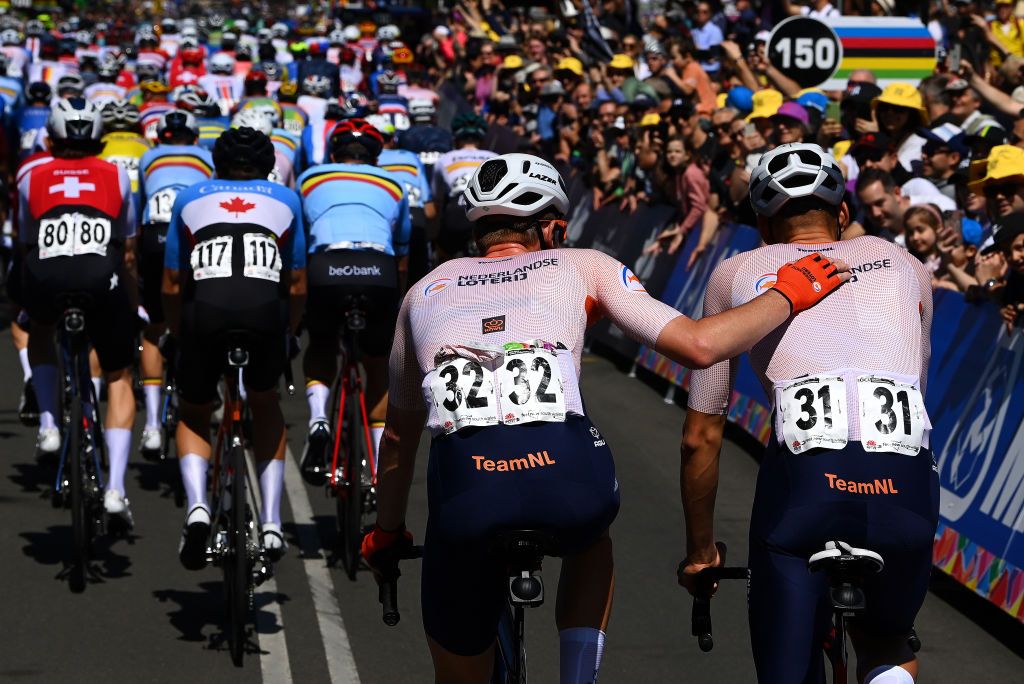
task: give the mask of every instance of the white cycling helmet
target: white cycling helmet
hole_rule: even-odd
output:
[[[58,96],[62,97],[82,95],[86,87],[85,79],[77,73],[69,73],[60,77],[57,82],[56,89]]]
[[[17,29],[9,28],[0,32],[0,41],[5,45],[21,45],[23,41],[22,41],[20,33]]]
[[[271,32],[274,37],[279,38],[287,38],[290,31],[289,26],[282,22],[277,22],[271,26]]]
[[[270,120],[260,112],[255,109],[250,108],[239,111],[232,119],[231,124],[231,128],[239,128],[248,127],[260,132],[269,137],[273,130],[273,126]]]
[[[209,61],[209,69],[211,73],[225,75],[233,75],[236,62],[232,56],[222,52],[218,52],[211,57]]]
[[[843,199],[845,188],[845,181],[842,173],[833,157],[816,144],[798,143],[788,143],[780,146],[762,156],[759,163],[752,173],[749,184],[749,194],[751,205],[757,214],[772,218],[789,200],[806,197],[816,197],[831,205],[838,206]]]
[[[102,137],[103,125],[101,112],[95,104],[79,96],[59,100],[53,105],[47,123],[47,132],[53,140],[75,142],[98,142]]]
[[[309,74],[303,80],[301,86],[301,91],[305,94],[314,97],[319,97],[323,98],[329,96],[331,89],[331,84],[330,80],[327,76],[320,74]]]
[[[357,25],[352,24],[348,26],[343,29],[343,33],[346,40],[351,43],[357,41],[361,37],[361,33]]]
[[[395,24],[387,24],[377,29],[376,34],[377,41],[390,41],[398,39],[401,35],[400,29]]]
[[[339,28],[331,31],[329,35],[328,34],[328,39],[331,45],[344,45],[346,42],[346,37],[344,31]]]
[[[568,214],[569,202],[564,183],[558,171],[548,162],[534,155],[518,153],[509,153],[487,160],[473,174],[462,197],[468,220],[475,221],[487,216],[496,215],[527,217],[535,215],[546,209],[553,208],[563,215]]]

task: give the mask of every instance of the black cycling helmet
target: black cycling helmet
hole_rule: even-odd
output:
[[[53,97],[52,90],[48,83],[41,81],[30,83],[28,87],[26,96],[29,103],[40,103],[49,106]]]
[[[229,170],[241,167],[252,167],[256,169],[258,177],[265,178],[273,171],[276,162],[275,147],[267,135],[248,127],[230,128],[220,135],[214,146],[213,158],[218,177],[225,177]]]
[[[361,118],[351,118],[340,121],[335,127],[331,133],[329,142],[332,159],[354,158],[371,164],[375,163],[383,147],[384,139],[380,131],[367,121]]]
[[[454,137],[456,141],[464,139],[483,139],[487,132],[487,123],[480,115],[471,112],[458,114],[452,119],[451,128]]]

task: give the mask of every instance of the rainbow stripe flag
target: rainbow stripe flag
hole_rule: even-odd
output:
[[[827,90],[844,88],[851,72],[858,69],[867,69],[874,72],[881,88],[893,82],[908,82],[916,85],[922,79],[932,74],[936,63],[936,45],[934,39],[923,24],[917,19],[898,17],[870,18],[855,17],[839,17],[825,22],[834,30],[842,45],[842,58],[835,75],[819,87]]]

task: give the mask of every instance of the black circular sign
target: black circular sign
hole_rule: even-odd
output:
[[[832,28],[820,20],[807,17],[791,17],[778,24],[771,33],[767,46],[767,60],[786,76],[805,88],[815,87],[830,79],[837,70],[842,60],[842,44]]]

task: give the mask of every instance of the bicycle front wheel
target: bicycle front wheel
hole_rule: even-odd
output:
[[[231,478],[231,509],[229,513],[230,527],[228,535],[229,545],[226,561],[223,566],[226,593],[228,622],[227,626],[229,647],[233,662],[237,666],[241,666],[244,657],[245,629],[248,621],[249,605],[248,527],[246,518],[245,459],[244,451],[241,445],[232,446],[230,463],[234,466]]]
[[[364,428],[359,403],[359,392],[350,390],[346,399],[347,404],[344,416],[345,424],[345,478],[341,494],[337,499],[338,522],[342,551],[342,559],[343,565],[350,580],[355,580],[360,562],[360,549],[362,541],[362,473],[367,454]]]
[[[85,467],[83,459],[81,433],[83,417],[82,402],[76,398],[72,402],[67,434],[68,441],[67,452],[70,461],[67,465],[72,520],[73,554],[71,563],[70,584],[72,591],[77,593],[85,590],[89,548],[91,541],[91,523],[87,498],[85,494]]]

